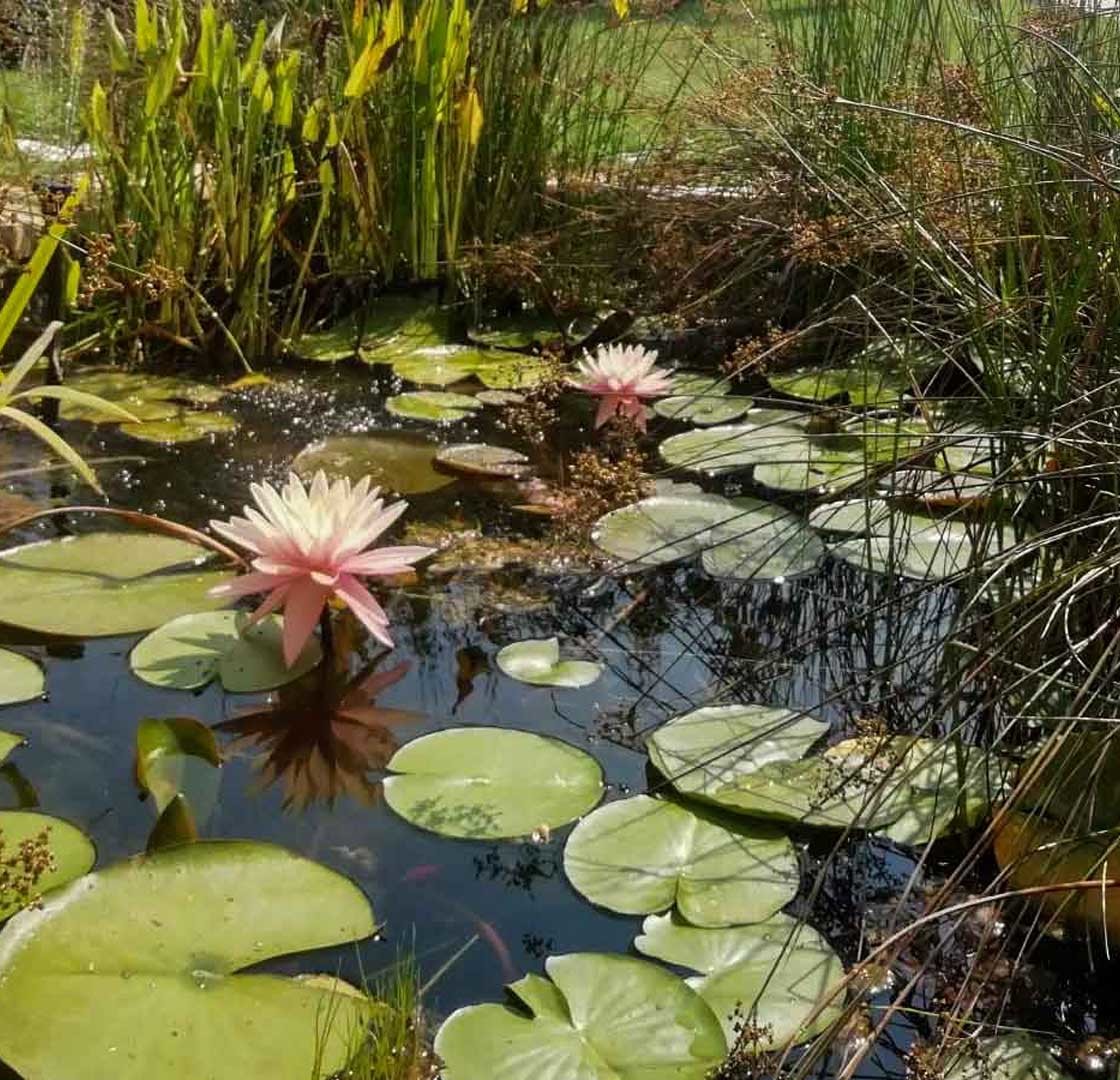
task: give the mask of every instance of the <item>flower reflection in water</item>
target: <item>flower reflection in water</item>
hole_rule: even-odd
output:
[[[263,704],[216,725],[216,730],[232,737],[226,748],[226,757],[243,754],[261,754],[256,764],[262,788],[280,784],[284,792],[284,809],[303,809],[318,801],[330,803],[345,795],[364,805],[375,805],[381,798],[381,782],[368,774],[383,769],[399,745],[392,728],[423,720],[421,712],[377,706],[375,698],[404,677],[412,664],[405,660],[384,671],[374,671],[379,657],[354,676],[326,665],[276,692]]]

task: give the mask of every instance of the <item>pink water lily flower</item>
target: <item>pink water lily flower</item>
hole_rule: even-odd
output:
[[[284,611],[283,648],[285,662],[290,668],[300,656],[330,598],[335,597],[344,602],[377,640],[391,648],[386,612],[359,579],[365,577],[392,576],[412,571],[412,564],[434,553],[434,548],[403,546],[367,550],[401,515],[408,505],[402,501],[386,506],[367,476],[353,487],[347,478],[330,484],[320,470],[307,488],[294,473],[280,492],[268,483],[250,486],[256,507],[246,507],[245,517],[234,517],[228,522],[211,521],[214,531],[253,554],[251,572],[211,590],[211,596],[236,597],[268,593],[252,617],[255,622],[282,607]]]
[[[587,354],[578,362],[579,378],[573,380],[573,385],[586,392],[599,396],[601,400],[595,420],[595,428],[600,427],[616,415],[628,416],[643,432],[646,428],[646,412],[642,399],[663,396],[671,392],[671,374],[665,370],[656,367],[657,351],[646,351],[642,346],[612,345],[598,348],[594,357]]]

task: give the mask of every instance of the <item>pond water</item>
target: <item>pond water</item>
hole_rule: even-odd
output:
[[[135,637],[48,643],[11,629],[1,636],[45,663],[48,699],[2,710],[0,727],[29,738],[13,764],[26,784],[0,785],[0,809],[35,796],[44,811],[70,819],[90,834],[102,865],[144,849],[155,818],[134,779],[136,725],[144,718],[191,716],[215,728],[226,751],[219,798],[204,835],[275,841],[353,877],[370,898],[382,930],[374,941],[269,965],[283,972],[337,970],[354,981],[386,968],[402,952],[415,952],[423,980],[435,979],[425,1001],[437,1017],[468,1003],[502,999],[502,986],[559,952],[629,952],[641,921],[594,908],[568,884],[560,862],[567,828],[532,842],[469,842],[442,838],[398,818],[382,800],[378,779],[395,748],[427,732],[453,727],[501,726],[554,736],[594,755],[604,768],[608,800],[651,788],[644,738],[670,717],[715,701],[755,701],[814,710],[839,738],[873,715],[895,732],[931,731],[942,639],[957,600],[949,588],[894,582],[827,560],[818,572],[779,584],[719,583],[689,565],[618,578],[562,566],[430,574],[389,594],[387,603],[397,647],[390,655],[367,643],[360,659],[373,671],[397,675],[357,726],[332,727],[321,702],[281,691],[279,708],[266,708],[267,695],[230,695],[213,686],[198,694],[156,689],[133,677],[126,662]],[[233,396],[222,407],[240,419],[239,432],[168,449],[139,443],[108,426],[63,424],[65,433],[98,468],[111,503],[198,526],[241,510],[253,480],[280,479],[303,446],[330,435],[412,427],[442,441],[510,441],[490,415],[443,430],[400,422],[383,412],[381,385],[341,367]],[[817,834],[799,839],[803,891],[792,907],[824,933],[846,963],[858,959],[872,934],[889,924],[912,874],[915,898],[953,868],[965,842],[945,841],[917,871],[913,856],[888,841]],[[493,656],[509,642],[556,635],[572,654],[601,660],[606,674],[587,689],[554,689],[525,685],[498,672]],[[409,519],[456,523],[501,537],[517,527],[510,513],[485,493],[459,482],[437,493],[411,497]],[[10,485],[33,499],[74,499],[57,481],[66,474],[36,471],[41,452],[17,441],[5,447],[4,471],[30,469]],[[901,1074],[912,1023],[900,1014],[860,1073]],[[569,435],[590,416],[573,401]],[[49,523],[16,534],[27,538],[55,534]],[[1050,983],[1050,999],[1068,999],[1069,985]],[[1072,1035],[1088,1024],[1081,1012],[1067,1022]]]

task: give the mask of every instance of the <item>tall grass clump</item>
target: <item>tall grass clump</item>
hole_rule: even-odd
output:
[[[848,0],[797,5],[771,3],[769,60],[737,67],[700,105],[700,115],[723,139],[710,166],[733,179],[744,203],[723,288],[730,295],[759,297],[776,324],[741,354],[745,363],[778,365],[800,345],[840,360],[856,354],[869,339],[888,340],[901,360],[916,348],[935,359],[915,388],[914,411],[937,426],[959,425],[993,445],[993,495],[953,511],[979,530],[1008,527],[1017,541],[955,579],[952,607],[927,644],[938,671],[919,733],[1008,754],[1018,765],[1006,800],[923,899],[921,919],[900,902],[884,947],[866,947],[868,971],[894,967],[898,980],[890,1008],[874,1014],[871,1036],[906,1015],[933,1056],[913,1064],[940,1076],[961,1047],[980,1045],[1029,997],[1032,966],[1048,953],[1056,930],[1082,936],[1087,970],[1107,969],[1118,929],[1120,806],[1116,801],[1120,574],[1120,385],[1115,362],[1120,336],[1116,243],[1120,218],[1120,125],[1115,74],[1120,68],[1120,28],[1109,13],[999,2]],[[873,1037],[846,1055],[837,1076],[854,1076]],[[912,618],[940,585],[907,593]],[[806,1076],[819,1055],[809,1054],[792,1071]],[[965,941],[968,961],[954,967],[950,955]],[[976,889],[975,902],[960,903],[962,889]],[[761,347],[773,340],[793,343],[786,350]]]
[[[403,282],[441,282],[456,290],[466,285],[461,256],[536,228],[554,213],[555,191],[617,163],[632,104],[624,86],[599,78],[606,72],[635,77],[657,47],[653,34],[572,34],[567,13],[553,9],[517,15],[491,4],[469,9],[464,0],[337,1],[327,12],[259,22],[249,39],[209,1],[191,18],[179,0],[158,9],[139,0],[127,33],[110,15],[104,32],[111,73],[92,90],[87,116],[100,190],[90,227],[96,238],[93,278],[122,337],[158,339],[208,355],[234,352],[247,362],[279,354],[342,295]]]

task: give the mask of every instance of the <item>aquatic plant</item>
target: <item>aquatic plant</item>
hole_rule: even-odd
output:
[[[644,400],[669,394],[673,385],[668,371],[656,367],[657,351],[646,351],[642,346],[599,346],[594,356],[586,354],[578,361],[578,376],[572,380],[572,385],[585,392],[600,397],[600,402],[594,424],[599,428],[616,416],[628,417],[641,431],[646,429],[646,414]]]
[[[386,547],[371,551],[371,546],[404,512],[408,504],[401,501],[385,507],[378,488],[371,488],[368,476],[354,485],[346,478],[330,483],[320,470],[307,487],[294,473],[280,492],[267,483],[251,486],[256,507],[246,507],[246,517],[235,517],[228,522],[211,521],[212,529],[253,554],[251,573],[212,589],[211,596],[234,598],[268,593],[253,615],[258,620],[282,607],[284,611],[283,652],[287,666],[295,664],[333,597],[345,604],[377,640],[392,649],[388,618],[380,604],[358,579],[365,577],[390,577],[413,572],[413,563],[434,553],[432,548],[413,546]]]
[[[28,431],[64,460],[95,490],[100,490],[96,476],[78,452],[50,426],[21,407],[21,403],[52,400],[128,422],[137,420],[133,414],[115,404],[78,389],[56,385],[44,385],[21,390],[25,380],[51,347],[63,325],[57,319],[48,325],[0,381],[0,416]],[[60,257],[59,246],[70,226],[71,219],[86,189],[84,184],[65,205],[59,218],[39,241],[26,268],[0,308],[0,353],[4,349],[52,260]]]

